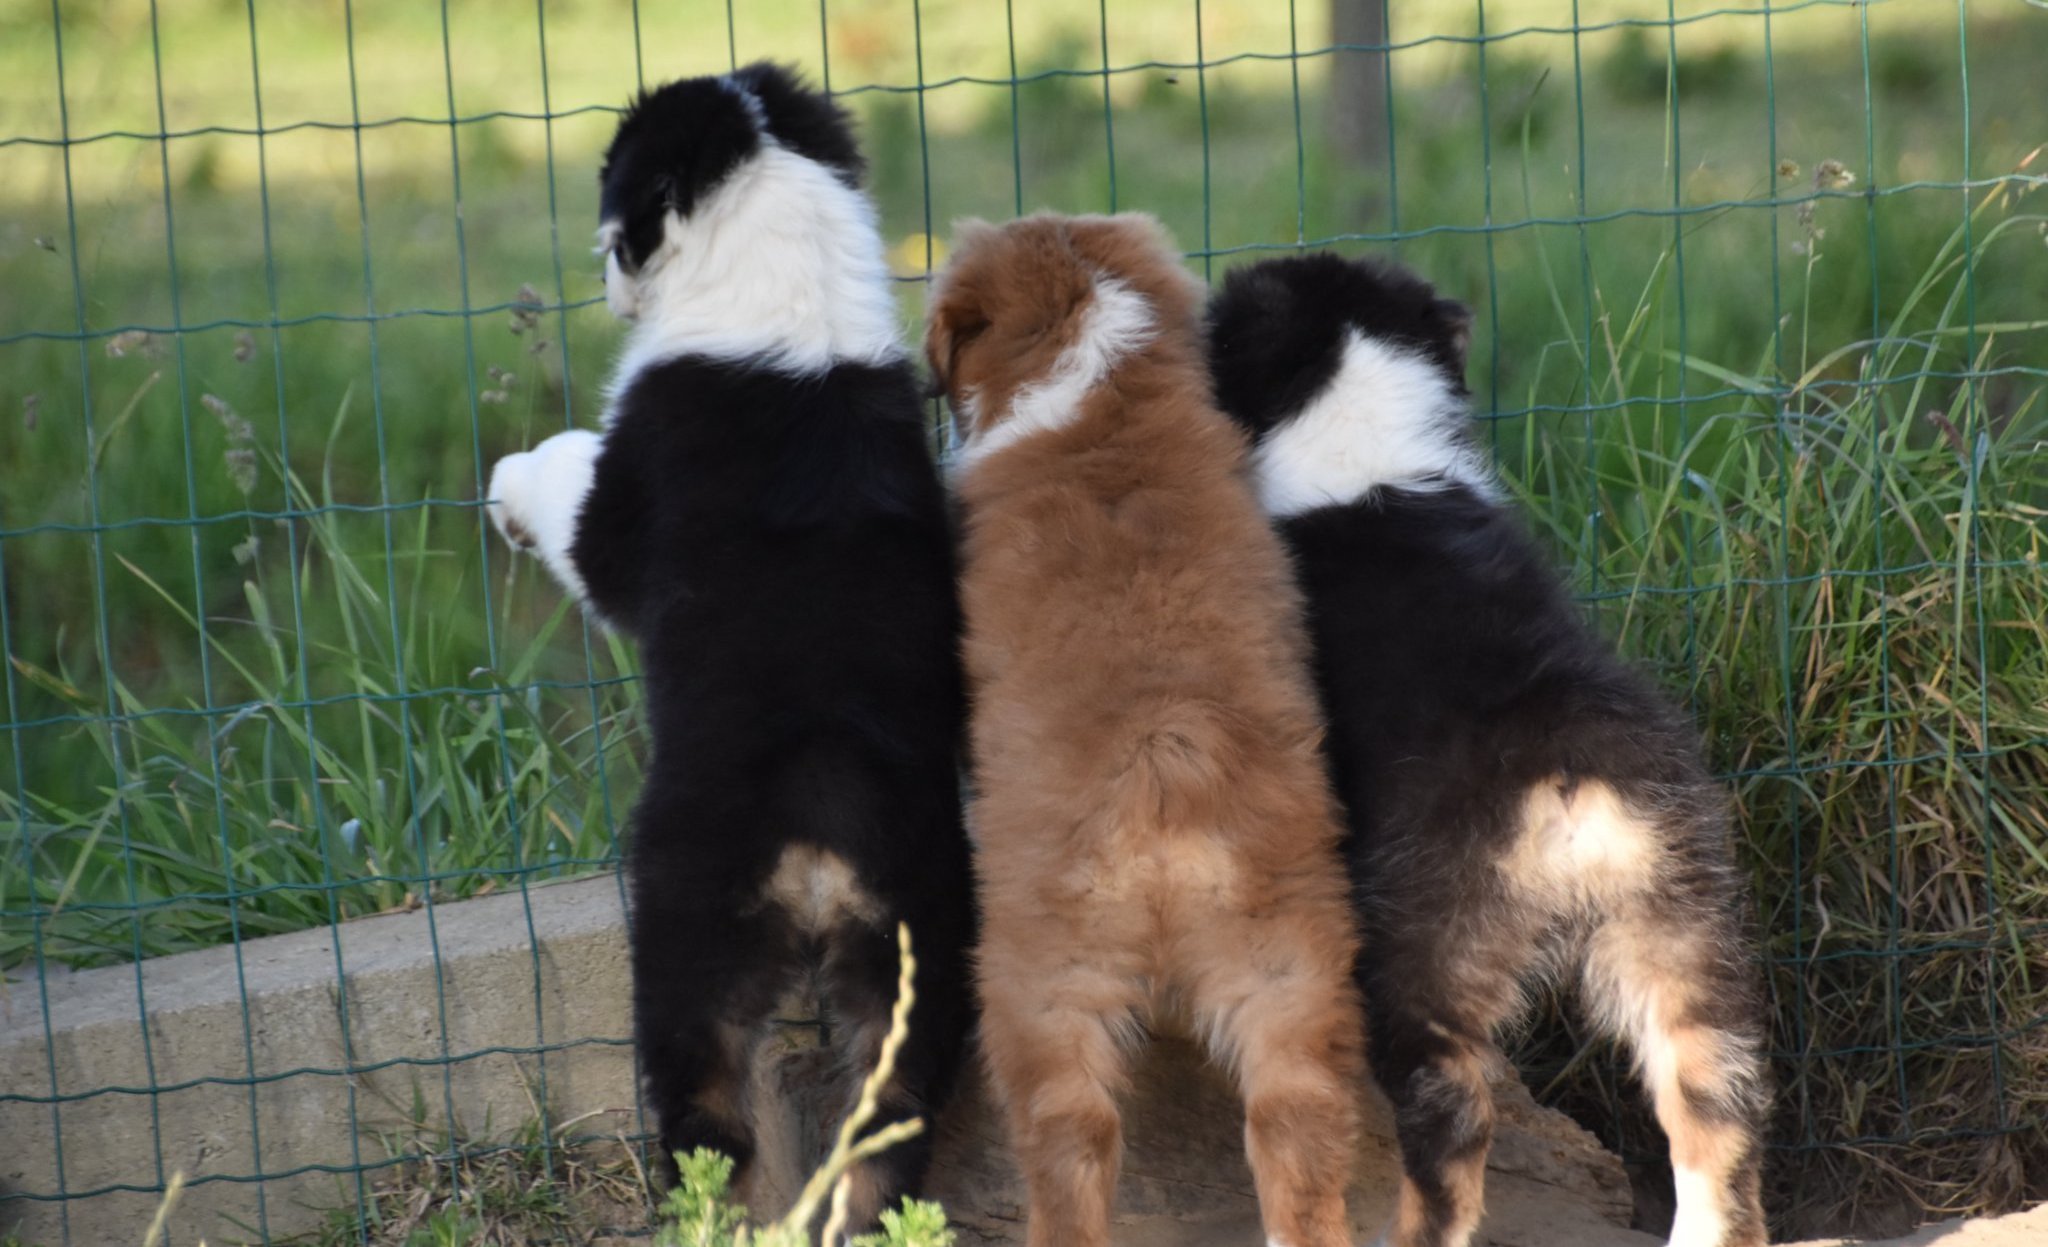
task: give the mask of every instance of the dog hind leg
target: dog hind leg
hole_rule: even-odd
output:
[[[1034,959],[1047,951],[1043,944],[991,940],[985,948],[982,974],[983,1044],[993,1086],[1005,1109],[1029,1196],[1028,1247],[1106,1247],[1122,1148],[1121,1119],[1115,1097],[1126,1084],[1126,1048],[1136,1036],[1135,1011],[1141,1000],[1135,985],[1092,967],[1088,958],[1079,957],[1052,977],[1010,972],[987,953],[993,948],[1016,947]]]
[[[967,989],[955,949],[917,947],[916,999],[905,1040],[897,1052],[893,1072],[878,1096],[876,1116],[865,1132],[870,1135],[894,1123],[922,1118],[924,1128],[917,1135],[859,1163],[852,1172],[847,1230],[852,1235],[870,1230],[882,1211],[898,1206],[904,1197],[918,1195],[929,1163],[936,1124],[931,1115],[950,1093],[962,1045],[962,1000]],[[841,1080],[846,1113],[855,1107],[867,1077],[876,1068],[890,1024],[898,982],[898,952],[892,924],[885,922],[886,933],[862,923],[844,923],[828,936],[822,977],[825,1002],[834,1030],[845,1034]],[[836,1136],[837,1120],[828,1127]]]
[[[1394,1219],[1381,1240],[1388,1247],[1462,1247],[1471,1240],[1483,1214],[1485,1167],[1493,1130],[1494,1109],[1489,1077],[1500,1061],[1492,1036],[1522,1002],[1521,986],[1542,954],[1540,923],[1501,907],[1501,897],[1481,890],[1459,901],[1448,896],[1418,898],[1412,910],[1381,910],[1366,926],[1366,950],[1359,978],[1366,1004],[1369,1058],[1373,1074],[1393,1106],[1404,1171]]]
[[[1764,1112],[1766,1076],[1761,1056],[1762,1032],[1752,975],[1732,921],[1722,907],[1706,904],[1611,919],[1590,934],[1584,976],[1585,999],[1595,1020],[1629,1046],[1670,1144],[1677,1207],[1670,1239],[1671,1247],[1760,1247],[1767,1239],[1760,1198],[1761,1124]]]
[[[790,971],[780,953],[787,939],[761,920],[701,912],[690,906],[641,906],[631,915],[630,944],[634,967],[635,1030],[646,1098],[658,1128],[659,1150],[653,1169],[665,1183],[675,1179],[674,1155],[706,1147],[732,1158],[738,1181],[754,1157],[756,1139],[748,1108],[750,1064],[761,1030]],[[747,934],[735,939],[734,928],[744,928]]]
[[[1357,1089],[1363,1073],[1363,1028],[1350,963],[1350,914],[1336,901],[1307,912],[1267,913],[1254,922],[1215,924],[1200,941],[1208,947],[1195,955],[1205,969],[1190,984],[1190,1004],[1212,1054],[1235,1072],[1245,1104],[1245,1141],[1268,1243],[1286,1247],[1347,1247],[1351,1238],[1345,1203],[1358,1128]]]
[[[1440,1021],[1404,1014],[1397,1020],[1374,1013],[1373,1072],[1394,1106],[1397,1135],[1403,1158],[1403,1174],[1394,1219],[1381,1241],[1388,1247],[1465,1247],[1483,1215],[1485,1165],[1491,1142],[1494,1114],[1487,1073],[1493,1054],[1483,1031],[1453,1030]]]

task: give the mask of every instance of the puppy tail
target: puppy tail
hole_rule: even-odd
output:
[[[1212,703],[1182,701],[1161,708],[1146,731],[1138,737],[1130,761],[1121,775],[1120,805],[1137,818],[1156,819],[1168,825],[1202,819],[1205,812],[1212,812],[1232,781],[1229,760],[1243,752],[1239,744],[1243,725],[1232,711]]]

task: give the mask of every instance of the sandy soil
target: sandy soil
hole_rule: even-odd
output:
[[[1496,1201],[1478,1239],[1491,1247],[1661,1247],[1661,1239],[1597,1223],[1578,1209],[1548,1206],[1542,1201]],[[1817,1240],[1796,1247],[1847,1247],[1853,1241],[1860,1247],[2048,1247],[2048,1204],[1997,1219],[1946,1222],[1927,1226],[1905,1237],[1885,1240]],[[1129,1220],[1117,1227],[1116,1247],[1253,1247],[1263,1241],[1256,1219],[1247,1218],[1198,1224],[1157,1216]]]

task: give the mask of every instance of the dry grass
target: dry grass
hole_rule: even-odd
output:
[[[643,1231],[653,1204],[636,1148],[624,1139],[576,1137],[570,1122],[545,1139],[537,1118],[516,1131],[508,1142],[488,1143],[428,1133],[386,1140],[397,1163],[376,1170],[360,1207],[352,1202],[328,1212],[318,1228],[280,1241],[290,1247],[516,1247],[532,1244],[594,1244],[623,1233]]]

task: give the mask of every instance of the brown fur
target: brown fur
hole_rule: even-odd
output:
[[[1290,1247],[1333,1247],[1350,1241],[1343,1200],[1354,1140],[1362,1028],[1350,971],[1357,944],[1336,847],[1339,829],[1318,749],[1322,726],[1306,671],[1300,601],[1281,547],[1249,491],[1241,434],[1213,408],[1198,339],[1199,290],[1151,219],[1037,217],[1000,227],[964,226],[934,297],[926,347],[956,412],[975,411],[974,439],[1000,428],[1020,390],[1043,381],[1083,333],[1098,278],[1115,278],[1144,299],[1152,324],[1062,424],[968,462],[955,476],[966,531],[962,575],[975,785],[972,813],[984,922],[979,972],[985,1050],[1030,1190],[1032,1247],[1097,1247],[1106,1242],[1121,1146],[1117,1097],[1128,1049],[1162,1001],[1184,1004],[1214,1056],[1234,1070],[1247,1106],[1246,1142],[1269,1238]]]

